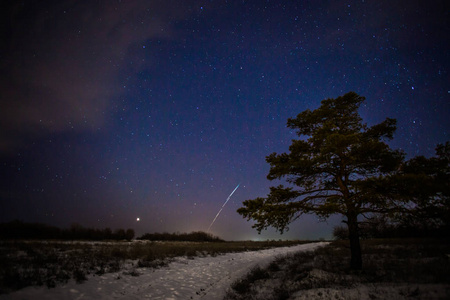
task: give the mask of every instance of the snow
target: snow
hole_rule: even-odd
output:
[[[167,266],[160,269],[144,268],[131,269],[115,273],[110,273],[99,276],[90,276],[86,282],[77,285],[73,280],[66,284],[50,289],[46,287],[30,287],[5,295],[0,295],[0,299],[75,299],[79,300],[84,299],[199,299],[207,300],[212,299],[223,299],[231,283],[245,275],[248,271],[257,265],[264,267],[278,256],[300,251],[311,251],[328,243],[320,242],[287,247],[274,248],[265,250],[223,254],[215,257],[178,258]]]

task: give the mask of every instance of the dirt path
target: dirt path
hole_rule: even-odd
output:
[[[159,269],[152,269],[140,268],[136,270],[139,276],[124,275],[123,272],[107,274],[100,276],[90,277],[88,281],[82,284],[70,283],[53,289],[30,287],[8,295],[1,295],[0,299],[109,299],[196,299],[209,300],[222,299],[231,283],[244,275],[253,267],[257,265],[264,266],[273,260],[276,256],[299,251],[310,251],[327,243],[312,243],[303,245],[248,252],[234,253],[212,257],[194,258],[196,259],[179,258],[167,267]]]

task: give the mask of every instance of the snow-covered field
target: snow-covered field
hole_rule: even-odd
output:
[[[81,284],[77,284],[72,280],[66,284],[50,289],[46,287],[30,287],[8,294],[0,295],[0,299],[97,299],[214,299],[223,299],[232,282],[243,276],[256,265],[264,267],[278,256],[300,251],[311,251],[327,244],[326,242],[320,242],[287,247],[274,248],[266,250],[232,253],[217,256],[197,257],[193,259],[184,257],[176,259],[166,267],[158,269],[148,268],[137,268],[114,273],[109,273],[98,276],[89,276],[87,281]]]

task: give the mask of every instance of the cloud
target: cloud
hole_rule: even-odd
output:
[[[0,128],[0,152],[9,151],[22,144],[51,133],[73,130],[93,130],[103,125],[114,98],[121,94],[124,89],[118,80],[120,73],[127,69],[131,59],[129,51],[138,44],[150,39],[170,39],[176,36],[173,23],[193,12],[180,2],[168,1],[114,1],[74,1],[25,1],[24,5],[14,1],[1,15],[6,29],[2,33],[6,42],[0,49]],[[134,68],[143,67],[144,62],[135,62]]]

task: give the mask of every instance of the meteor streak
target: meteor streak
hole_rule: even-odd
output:
[[[240,184],[241,183],[239,183],[234,190],[233,190],[224,203],[215,217],[208,228],[207,232],[209,232],[209,231],[211,227],[214,223],[218,217],[222,210],[229,200],[233,194],[238,188]]]

